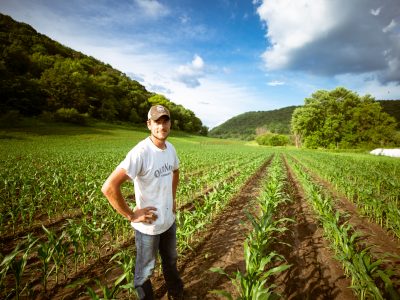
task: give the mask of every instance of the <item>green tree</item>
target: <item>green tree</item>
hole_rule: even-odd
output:
[[[292,116],[291,127],[297,141],[309,148],[336,148],[340,147],[345,148],[363,146],[381,146],[390,143],[394,138],[396,123],[395,119],[382,111],[382,107],[369,95],[361,97],[355,93],[344,88],[339,87],[331,91],[320,90],[312,94],[311,98],[306,98],[304,106],[295,109]]]
[[[58,59],[52,68],[47,69],[43,72],[40,80],[42,85],[50,96],[48,99],[48,104],[51,112],[63,107],[71,107],[76,109],[81,112],[86,112],[89,105],[86,101],[87,99],[85,91],[85,87],[87,79],[87,75],[85,71],[78,61],[71,59]]]

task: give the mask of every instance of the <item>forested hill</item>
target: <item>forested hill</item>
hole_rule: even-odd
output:
[[[209,135],[213,137],[228,138],[235,138],[247,140],[251,140],[255,138],[256,134],[256,130],[268,130],[277,133],[284,133],[288,134],[290,131],[290,122],[293,111],[298,106],[291,106],[270,111],[259,111],[247,112],[234,117],[209,131]]]
[[[299,106],[291,106],[270,111],[259,111],[247,112],[234,117],[209,131],[209,136],[223,138],[233,138],[246,140],[250,140],[254,139],[256,135],[268,131],[278,133],[286,134],[290,133],[290,122],[294,109]],[[400,100],[381,100],[377,101],[382,105],[382,110],[396,118],[398,125],[397,127],[400,128]]]
[[[201,120],[191,111],[170,101],[163,96],[148,91],[140,83],[131,79],[123,73],[96,59],[64,46],[40,33],[27,24],[17,22],[7,15],[0,14],[0,86],[1,92],[0,115],[18,112],[25,116],[34,116],[46,113],[46,115],[56,114],[61,110],[108,121],[126,121],[134,123],[143,123],[147,118],[147,112],[152,104],[164,104],[170,109],[173,116],[173,128],[195,133],[204,133],[208,129],[203,126]]]

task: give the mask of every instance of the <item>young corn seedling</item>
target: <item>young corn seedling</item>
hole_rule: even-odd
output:
[[[120,286],[116,285],[115,285],[111,288],[110,289],[107,285],[103,285],[98,279],[95,279],[96,282],[98,287],[102,290],[103,296],[103,297],[98,296],[94,290],[90,287],[87,286],[87,292],[91,299],[96,300],[114,300],[118,299],[118,295],[121,291],[121,290]]]
[[[50,240],[46,241],[40,242],[37,250],[38,257],[41,262],[42,280],[43,288],[46,293],[47,289],[48,278],[54,269],[54,265],[51,269],[50,267],[50,263],[53,256],[54,249],[54,245],[53,241]],[[51,232],[46,228],[42,225],[43,230],[51,237]]]
[[[119,252],[113,256],[110,260],[110,261],[114,261],[122,268],[123,274],[118,278],[117,279],[114,284],[115,286],[119,286],[122,282],[126,282],[126,284],[125,285],[121,285],[121,288],[127,289],[129,294],[132,294],[134,291],[134,277],[135,261],[135,257],[132,252],[131,250],[121,250],[123,251]]]
[[[34,239],[32,235],[28,235],[25,241],[17,245],[15,249],[9,254],[4,257],[0,265],[1,270],[0,273],[0,286],[3,286],[3,282],[8,271],[11,270],[12,274],[14,275],[15,283],[14,291],[10,291],[10,294],[15,291],[16,299],[19,299],[20,295],[26,287],[21,287],[22,283],[22,276],[24,272],[27,263],[28,257],[32,249],[36,243],[38,239]],[[26,249],[19,249],[23,244],[27,244]]]

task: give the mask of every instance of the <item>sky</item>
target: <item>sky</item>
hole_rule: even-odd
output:
[[[294,105],[303,105],[305,99],[318,90],[331,90],[339,86],[352,90],[362,96],[369,94],[378,100],[389,99],[400,99],[400,0],[191,0],[68,0],[0,0],[0,12],[30,25],[39,32],[71,48],[109,64],[144,85],[147,90],[164,95],[171,101],[193,111],[210,129],[239,114],[250,111],[267,111]]]

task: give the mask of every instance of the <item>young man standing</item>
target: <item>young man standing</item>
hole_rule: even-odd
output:
[[[160,105],[155,105],[149,110],[147,125],[150,132],[150,136],[136,145],[106,180],[102,188],[103,193],[116,211],[129,220],[135,232],[136,254],[136,259],[134,283],[139,299],[154,299],[150,278],[154,270],[157,254],[161,255],[163,273],[167,286],[169,299],[183,299],[183,284],[177,269],[176,230],[175,218],[176,206],[176,192],[179,180],[179,160],[172,144],[166,141],[171,129],[170,113],[166,108]],[[121,185],[126,181],[132,181],[133,179],[136,203],[136,208],[133,212],[125,201],[121,192]]]

